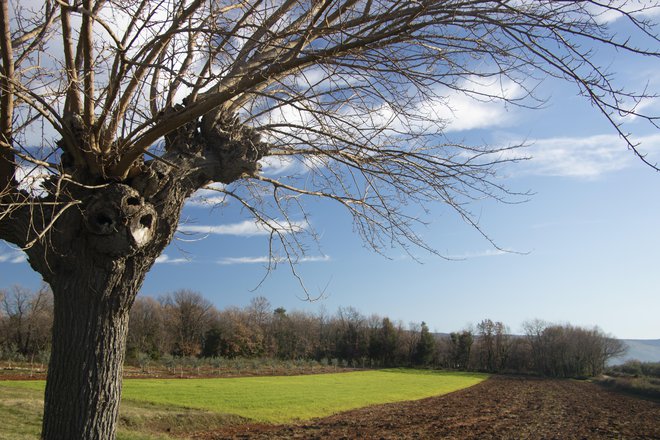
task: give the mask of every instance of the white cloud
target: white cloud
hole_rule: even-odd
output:
[[[451,101],[451,108],[445,107],[439,109],[438,115],[448,121],[446,132],[461,131],[499,126],[505,125],[513,119],[511,113],[507,112],[501,102],[480,102],[468,96],[454,96]]]
[[[274,109],[261,119],[263,124],[274,124],[279,132],[264,131],[265,140],[274,144],[295,145],[302,143],[335,145],[342,138],[355,138],[358,143],[367,142],[379,144],[381,139],[403,137],[412,131],[416,133],[447,132],[456,132],[509,125],[515,121],[517,114],[514,106],[507,106],[507,102],[525,98],[526,91],[517,83],[502,76],[484,78],[475,75],[464,78],[453,88],[437,86],[433,91],[433,96],[428,96],[409,106],[403,114],[393,104],[384,100],[372,106],[359,99],[347,100],[337,112],[338,118],[333,119],[322,116],[325,110],[312,100],[300,101],[296,105],[288,104]],[[291,158],[262,158],[263,173],[273,175],[304,172],[306,163],[298,163]]]
[[[512,81],[499,78],[487,80],[473,77],[464,79],[459,88],[469,93],[454,91],[443,100],[438,99],[428,101],[421,106],[420,111],[424,116],[443,120],[447,123],[445,132],[461,131],[505,125],[512,122],[515,114],[507,109],[503,100],[514,100],[524,97],[524,91],[520,85]]]
[[[261,168],[262,174],[273,177],[293,172],[296,173],[300,171],[300,167],[296,167],[296,161],[294,158],[287,156],[266,156],[259,161]]]
[[[241,222],[231,224],[215,225],[180,225],[177,231],[185,233],[196,233],[210,235],[228,235],[249,237],[254,236],[268,235],[274,230],[283,234],[301,232],[307,228],[308,224],[304,221],[290,222],[283,220],[271,220],[265,225],[262,223],[251,220],[246,220]]]
[[[634,165],[639,160],[631,151],[627,149],[624,141],[616,135],[594,135],[583,137],[562,137],[539,139],[533,142],[530,147],[516,153],[511,153],[520,156],[528,156],[532,158],[523,164],[514,165],[516,172],[522,169],[525,174],[566,177],[589,178],[596,178],[606,173],[622,170]],[[640,143],[640,152],[648,153],[649,162],[654,163],[652,156],[658,157],[660,153],[660,135],[650,135],[634,139]]]
[[[266,264],[270,261],[278,261],[274,259],[275,258],[270,259],[266,256],[259,256],[255,257],[229,257],[223,258],[217,261],[217,263],[222,265],[245,264]]]
[[[306,84],[315,85],[325,81],[327,81],[328,74],[324,69],[319,66],[313,66],[302,71],[299,76]]]
[[[6,263],[17,264],[25,262],[27,259],[26,254],[21,251],[15,251],[7,254],[0,254],[0,263]]]
[[[171,258],[166,254],[162,254],[156,259],[155,263],[158,264],[182,264],[189,263],[192,261],[191,260],[184,258]]]
[[[186,202],[186,206],[199,207],[210,207],[220,205],[227,203],[227,196],[221,192],[225,187],[225,185],[220,183],[213,183],[204,188],[197,190]]]
[[[646,19],[660,16],[660,8],[655,0],[617,0],[612,2],[605,2],[610,8],[589,3],[586,8],[590,11],[597,23],[604,24],[609,24],[627,16],[623,14],[631,15],[639,19],[646,18]]]
[[[449,255],[445,255],[446,258],[463,260],[466,259],[478,258],[491,257],[509,254],[510,253],[503,250],[495,249],[486,249],[488,250],[480,251],[466,252],[461,254]]]
[[[513,81],[501,77],[491,78],[482,78],[471,76],[462,80],[457,86],[456,90],[444,88],[435,90],[436,95],[417,104],[415,108],[410,110],[410,117],[398,114],[389,104],[385,103],[373,112],[368,120],[376,127],[385,126],[396,133],[407,132],[409,126],[421,131],[434,130],[440,127],[445,132],[456,132],[477,129],[489,128],[511,124],[515,119],[516,113],[507,107],[506,101],[514,101],[524,97],[525,91],[521,86]]]
[[[660,109],[660,98],[654,97],[648,97],[640,100],[637,105],[631,106],[630,111],[632,112],[644,114],[652,114]],[[621,115],[617,115],[617,120],[623,122],[630,122],[639,118],[636,115],[629,113]]]
[[[14,177],[19,184],[19,188],[28,192],[36,197],[45,196],[46,192],[42,187],[44,180],[51,174],[45,167],[39,166],[26,162],[19,162],[17,166]]]
[[[217,261],[218,264],[223,265],[248,264],[256,264],[281,263],[287,261],[287,259],[283,257],[278,257],[258,256],[256,257],[229,257],[223,258]],[[292,261],[294,264],[312,262],[326,262],[332,259],[328,256],[311,256],[307,257],[302,257]]]
[[[316,256],[304,257],[297,260],[295,261],[298,262],[324,262],[331,261],[331,257],[326,255],[322,255],[324,256]]]

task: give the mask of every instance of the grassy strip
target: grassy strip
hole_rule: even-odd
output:
[[[125,380],[120,420],[120,440],[132,440],[165,438],[152,433],[166,432],[180,435],[197,430],[209,430],[227,423],[241,423],[245,418],[260,422],[287,423],[319,417],[350,409],[376,404],[417,399],[446,393],[474,385],[488,377],[482,374],[456,373],[399,369],[332,374],[277,377],[251,377],[227,379],[155,379]],[[0,440],[34,439],[38,437],[44,381],[0,382],[0,420],[5,421],[9,413],[15,413],[15,420],[0,429]]]
[[[660,379],[643,376],[641,377],[609,377],[600,379],[595,382],[601,385],[618,391],[619,391],[655,400],[660,402]]]

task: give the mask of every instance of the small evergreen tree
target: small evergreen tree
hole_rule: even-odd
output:
[[[369,349],[368,349],[370,358],[382,366],[392,366],[395,362],[395,354],[398,342],[396,329],[388,317],[382,319],[381,326],[373,331],[369,340]]]
[[[421,323],[420,337],[416,346],[414,360],[417,365],[429,365],[433,359],[435,351],[435,338],[430,332],[426,322]]]

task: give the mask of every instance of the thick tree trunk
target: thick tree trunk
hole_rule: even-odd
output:
[[[170,221],[158,221],[158,214],[152,204],[146,201],[135,189],[123,184],[111,184],[83,199],[82,210],[68,210],[56,227],[58,234],[51,235],[50,248],[29,248],[27,252],[31,263],[51,286],[54,298],[54,314],[52,348],[45,397],[42,440],[111,440],[115,438],[116,423],[121,393],[122,374],[130,308],[146,274],[158,255],[171,239],[182,203],[180,198],[172,197],[169,214]]]
[[[46,391],[42,438],[48,440],[106,440],[115,438],[115,430],[121,393],[122,376],[129,310],[137,291],[135,282],[122,283],[119,274],[111,274],[97,278],[96,269],[91,263],[81,262],[76,271],[61,277],[61,282],[51,282],[55,299],[52,348]],[[143,274],[138,274],[139,281],[143,280]]]
[[[146,274],[160,254],[173,238],[184,202],[193,192],[211,182],[230,183],[258,172],[258,161],[268,150],[254,130],[240,125],[236,118],[210,118],[205,122],[193,121],[166,136],[165,153],[161,160],[136,163],[123,182],[107,181],[86,170],[70,169],[78,181],[54,178],[42,184],[48,192],[47,198],[37,199],[10,185],[10,194],[0,196],[12,208],[0,217],[0,237],[25,249],[30,264],[51,286],[55,297],[52,349],[45,398],[42,440],[113,440],[116,435],[116,423],[121,393],[121,383],[130,308]],[[72,133],[79,133],[80,145],[87,146],[88,134],[72,117]],[[63,169],[71,165],[62,154]],[[0,166],[0,185],[6,174]]]

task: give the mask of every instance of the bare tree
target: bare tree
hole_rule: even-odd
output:
[[[542,372],[545,368],[548,357],[547,349],[544,343],[544,330],[552,325],[551,324],[539,319],[534,319],[523,323],[523,329],[530,348],[531,364],[532,369],[538,372]]]
[[[0,318],[5,315],[7,319],[0,319],[0,345],[4,344],[12,347],[20,354],[33,359],[35,355],[49,347],[53,307],[51,291],[47,286],[43,286],[39,289],[34,291],[18,286],[14,286],[7,291],[0,291]]]
[[[368,345],[368,330],[365,316],[353,307],[340,307],[337,311],[334,321],[335,329],[335,341],[336,353],[338,357],[352,365],[367,351]]]
[[[180,356],[195,356],[201,353],[204,334],[210,327],[213,320],[216,316],[217,312],[213,305],[198,292],[187,290],[178,290],[161,298],[166,330],[172,338],[174,353]]]
[[[250,357],[262,355],[264,350],[264,334],[261,328],[251,323],[248,312],[242,309],[231,307],[219,313],[216,326],[214,327],[218,332],[218,355],[231,358],[238,357]]]
[[[505,368],[510,348],[510,341],[506,327],[502,322],[494,322],[489,319],[485,319],[476,325],[477,335],[477,347],[479,369],[493,372],[501,370]]]
[[[421,329],[421,324],[414,322],[410,322],[408,325],[406,330],[400,333],[399,337],[400,347],[399,357],[403,358],[409,365],[413,365],[415,352],[420,339]]]
[[[658,57],[658,39],[648,19],[658,6],[653,2],[603,1],[552,1],[246,0],[127,1],[121,0],[4,0],[0,12],[0,238],[25,250],[31,265],[52,288],[56,299],[53,344],[45,402],[43,438],[114,438],[129,309],[146,274],[175,233],[184,201],[198,189],[210,186],[245,207],[280,246],[281,255],[270,262],[300,260],[303,250],[294,231],[307,229],[301,196],[329,198],[352,214],[359,235],[377,251],[393,243],[433,250],[413,229],[422,220],[405,206],[425,207],[432,200],[445,203],[478,228],[465,203],[475,197],[505,198],[508,194],[492,177],[493,167],[509,157],[507,149],[461,145],[444,136],[441,108],[450,92],[532,106],[535,79],[549,75],[570,81],[619,131],[635,154],[637,146],[615,122],[619,111],[655,123],[655,117],[636,111],[636,104],[652,93],[623,91],[593,59],[591,50],[597,45],[648,57]],[[275,179],[259,172],[260,163],[297,163],[295,175]],[[629,22],[631,35],[613,35],[605,18],[614,14]],[[509,82],[528,92],[532,101],[505,92]]]
[[[128,356],[136,357],[141,353],[146,353],[152,355],[160,355],[166,352],[165,345],[169,335],[165,333],[165,319],[163,307],[159,302],[150,297],[138,297],[131,308],[129,320],[130,321],[127,339],[127,348]]]
[[[534,369],[537,373],[551,376],[564,377],[577,377],[596,376],[602,373],[608,361],[624,354],[626,350],[622,342],[604,333],[597,327],[589,329],[567,324],[563,325],[551,324],[538,320],[534,320],[523,324],[530,347],[531,360]]]
[[[272,307],[269,301],[264,296],[258,296],[251,299],[249,305],[245,308],[248,318],[248,324],[256,326],[264,330],[272,316]]]

